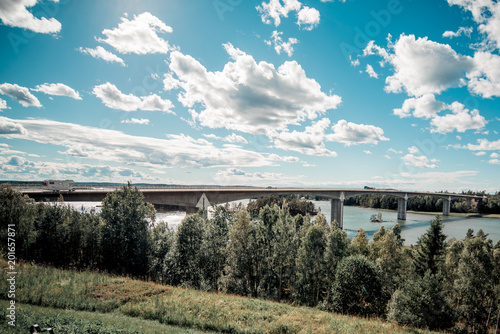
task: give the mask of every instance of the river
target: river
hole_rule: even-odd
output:
[[[401,224],[402,236],[405,240],[405,245],[415,244],[420,236],[424,234],[430,225],[430,221],[435,217],[429,214],[407,213],[407,218],[405,221],[397,220],[397,212],[349,206],[344,206],[344,226],[351,240],[362,226],[370,240],[382,225],[387,229],[391,228],[397,223]],[[481,229],[488,234],[494,243],[500,240],[500,219],[494,218],[486,218],[450,216],[446,217],[442,216],[444,227],[444,232],[449,238],[464,239],[468,229],[473,229],[476,233]],[[162,221],[167,222],[170,227],[175,228],[179,225],[185,216],[185,212],[177,211],[172,212],[157,212],[157,222]],[[67,202],[74,208],[87,210],[94,208],[99,211],[100,202]],[[330,221],[330,201],[313,201],[315,207],[325,214],[327,221]],[[378,212],[382,212],[382,220],[388,221],[381,223],[374,223],[370,222],[370,217]],[[249,201],[245,200],[240,202],[246,205]]]

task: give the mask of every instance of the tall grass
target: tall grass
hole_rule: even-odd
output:
[[[127,316],[159,321],[160,323],[202,330],[230,333],[411,333],[425,333],[412,329],[408,329],[376,319],[359,318],[329,313],[312,308],[296,307],[285,304],[241,297],[232,295],[211,293],[172,287],[120,277],[115,277],[100,273],[65,270],[27,264],[20,264],[16,278],[16,302],[36,305],[49,306],[54,308],[119,313]],[[0,299],[7,299],[5,292],[7,291],[6,280],[0,280]]]

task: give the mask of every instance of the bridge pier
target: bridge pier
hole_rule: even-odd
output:
[[[448,216],[450,215],[451,203],[451,196],[447,197],[449,198],[444,198],[443,201],[443,216]]]
[[[407,201],[408,197],[406,193],[404,197],[402,197],[398,198],[398,214],[397,219],[400,220],[406,220],[407,210]]]
[[[339,228],[343,230],[343,218],[344,208],[343,210],[345,196],[343,192],[342,192],[339,198],[335,198],[331,199],[331,225],[335,222],[337,223]]]

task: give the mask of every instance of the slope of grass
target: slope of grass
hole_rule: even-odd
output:
[[[189,330],[183,327],[163,325],[156,321],[146,320],[138,318],[134,318],[113,312],[108,313],[68,310],[22,304],[16,304],[17,309],[16,326],[12,327],[6,322],[11,320],[6,318],[6,309],[8,306],[8,301],[0,300],[0,333],[23,334],[29,333],[29,329],[32,325],[37,324],[43,329],[52,327],[55,333],[65,333],[69,334],[86,333],[112,334],[116,333],[127,334],[138,334],[142,333],[155,334],[200,334],[204,332],[193,330]]]
[[[405,328],[376,319],[367,319],[328,313],[313,308],[295,307],[285,304],[230,295],[210,293],[173,287],[92,272],[80,272],[72,270],[61,270],[53,268],[27,264],[22,264],[17,267],[16,284],[16,303],[23,303],[61,309],[81,310],[97,312],[109,312],[114,316],[140,318],[159,321],[161,323],[192,329],[231,333],[419,333],[426,332]],[[6,299],[7,283],[3,278],[0,282],[0,299]],[[96,313],[96,320],[102,321],[103,314]],[[93,321],[91,317],[84,321]]]

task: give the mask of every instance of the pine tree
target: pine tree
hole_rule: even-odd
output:
[[[432,220],[430,226],[424,235],[419,238],[417,242],[414,254],[414,264],[416,272],[423,277],[429,269],[433,275],[437,274],[441,270],[444,259],[446,235],[442,234],[443,226],[440,216],[436,216],[436,219]]]
[[[349,254],[353,255],[356,254],[360,255],[367,256],[369,255],[369,251],[368,240],[367,236],[363,228],[360,228],[355,236],[351,242],[349,252]]]

